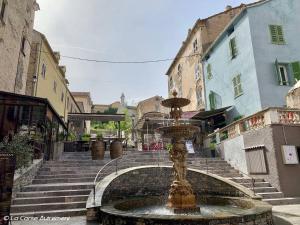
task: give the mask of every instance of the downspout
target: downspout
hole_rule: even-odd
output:
[[[41,55],[43,41],[42,43],[42,37],[40,41],[39,48],[38,63],[36,65],[36,70],[35,68],[36,76],[36,80],[34,96],[36,97],[37,95],[38,79],[39,80],[40,67]]]

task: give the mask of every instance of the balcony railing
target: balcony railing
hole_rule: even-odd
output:
[[[274,124],[296,125],[300,125],[300,110],[295,109],[281,108],[269,108],[264,110],[245,118],[240,119],[221,129],[217,130],[213,134],[208,135],[208,138],[215,138],[220,141],[236,137],[245,132],[252,130],[260,129],[269,125]]]

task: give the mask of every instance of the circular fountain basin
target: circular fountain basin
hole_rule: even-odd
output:
[[[164,137],[169,138],[177,137],[181,137],[185,139],[189,139],[193,137],[194,134],[200,130],[200,128],[196,126],[190,125],[176,125],[174,126],[162,127],[158,128],[158,131],[161,132]]]
[[[232,197],[225,197],[207,196],[200,199],[199,202],[200,212],[182,213],[180,214],[176,213],[171,209],[165,206],[164,201],[157,197],[150,197],[131,199],[120,201],[101,207],[101,212],[103,220],[102,225],[109,225],[118,224],[127,225],[170,225],[204,225],[212,224],[216,225],[221,224],[235,224],[243,224],[247,223],[252,224],[272,224],[272,220],[271,207],[267,204],[261,201],[256,200]]]

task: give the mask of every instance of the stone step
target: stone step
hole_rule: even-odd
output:
[[[283,198],[284,196],[282,192],[267,192],[265,193],[259,193],[260,196],[264,199],[270,199],[279,198]]]
[[[254,190],[255,193],[257,194],[269,192],[277,192],[277,189],[273,187],[255,187]]]
[[[232,179],[231,180],[237,183],[248,183],[252,182],[252,179],[243,177],[242,178],[238,178]],[[255,182],[264,182],[264,179],[260,178],[255,178],[255,180],[254,178]]]
[[[254,187],[271,187],[271,186],[269,182],[255,182],[254,185]],[[251,183],[239,183],[242,185],[246,187],[251,189],[253,186],[253,184]]]
[[[72,202],[79,202],[86,201],[88,197],[88,195],[75,195],[73,196],[56,196],[38,197],[19,198],[14,199],[12,202],[13,205],[24,205],[34,204],[51,203]]]
[[[79,174],[59,174],[55,173],[52,175],[40,175],[36,176],[35,180],[36,179],[57,179],[55,178],[59,179],[61,178],[65,179],[76,178],[81,178],[85,177],[89,178],[93,177],[93,178],[95,177],[97,173],[93,173]]]
[[[34,204],[11,205],[11,212],[14,213],[30,212],[39,211],[59,210],[82,208],[86,207],[86,201],[82,201],[78,202],[70,202],[56,203],[52,203]]]
[[[74,178],[61,178],[45,179],[34,179],[32,182],[32,184],[43,184],[60,183],[76,183],[93,182],[95,177],[94,175],[94,177],[90,177]]]
[[[90,189],[93,187],[93,183],[60,183],[56,184],[42,184],[30,185],[26,186],[21,190],[25,192],[39,191],[64,190],[75,190],[86,189]]]
[[[59,161],[61,162],[51,163],[45,163],[44,162],[43,167],[47,168],[48,167],[78,167],[85,166],[83,167],[88,166],[103,166],[109,161],[97,162],[88,162],[78,163],[74,163],[70,161],[69,162],[67,161]]]
[[[69,190],[71,189],[65,190],[47,191],[41,191],[23,192],[18,192],[16,195],[17,198],[29,198],[53,196],[53,197],[58,196],[65,196],[84,195],[88,195],[91,191],[90,187],[89,189]]]
[[[263,201],[267,202],[272,205],[283,205],[296,204],[300,204],[300,198],[298,197],[290,197],[286,198],[282,198],[268,199],[263,199]]]

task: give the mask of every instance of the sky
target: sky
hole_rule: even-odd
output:
[[[54,0],[38,0],[41,9],[36,13],[35,24],[35,29],[45,34],[54,51],[59,51],[62,56],[72,56],[82,58],[117,61],[138,61],[174,58],[187,35],[188,29],[192,27],[198,18],[202,19],[225,10],[226,5],[237,6],[243,3],[253,2],[255,0]],[[109,64],[81,61],[62,57],[60,64],[67,67],[66,76],[70,83],[69,87],[71,91],[86,91],[91,93],[94,104],[109,104],[120,99],[122,92],[125,94],[128,105],[135,104],[139,101],[156,95],[167,97],[168,89],[166,72],[172,61],[144,64]]]

